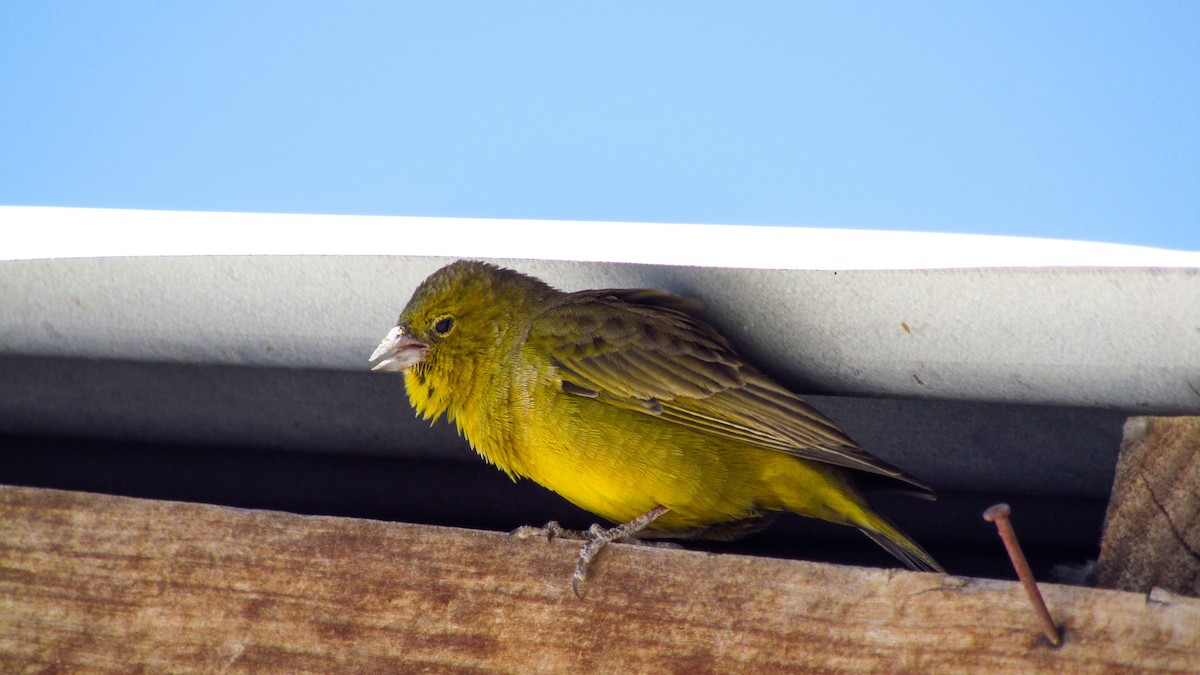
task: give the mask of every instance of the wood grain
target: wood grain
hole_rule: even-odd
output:
[[[1103,587],[1140,592],[1156,587],[1200,598],[1200,417],[1134,417],[1127,421],[1111,499],[1106,516],[1098,572],[1098,582]]]
[[[503,534],[364,520],[296,515],[18,487],[0,487],[0,670],[8,672],[51,670],[213,672],[471,672],[619,671],[623,672],[838,671],[1105,672],[1120,668],[1162,672],[1200,672],[1200,601],[1157,591],[1147,595],[1050,585],[1043,587],[1053,616],[1065,629],[1065,646],[1055,650],[1046,644],[1018,584],[941,575],[618,545],[602,553],[580,600],[571,593],[569,580],[578,542],[508,541]]]

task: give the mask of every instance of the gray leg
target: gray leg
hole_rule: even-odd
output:
[[[572,588],[577,597],[581,597],[579,590],[579,583],[586,580],[589,566],[591,562],[600,551],[609,543],[634,537],[659,517],[669,510],[663,506],[657,506],[628,523],[605,529],[596,524],[592,525],[588,532],[588,540],[581,549],[579,558],[572,579]]]

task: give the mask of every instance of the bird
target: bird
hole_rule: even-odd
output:
[[[869,506],[858,484],[892,489],[928,499],[935,499],[934,489],[865,451],[826,416],[742,358],[724,337],[700,317],[701,302],[659,289],[617,288],[563,292],[532,276],[481,261],[460,260],[440,268],[422,282],[370,358],[374,371],[403,373],[408,399],[418,416],[433,423],[445,416],[480,456],[513,479],[528,478],[616,526],[592,525],[571,578],[576,595],[594,556],[609,542],[661,537],[735,539],[763,528],[777,514],[788,512],[856,528],[912,570],[944,572],[931,555]],[[562,530],[550,522],[546,528],[518,528],[552,535]]]

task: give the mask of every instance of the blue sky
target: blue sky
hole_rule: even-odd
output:
[[[512,2],[437,3],[177,2],[65,2],[0,0],[0,204],[208,210],[761,224],[1033,235],[1200,250],[1200,2],[925,2],[912,4],[851,2]]]

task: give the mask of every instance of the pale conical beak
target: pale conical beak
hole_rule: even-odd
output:
[[[430,346],[407,333],[404,325],[398,325],[392,329],[381,342],[368,360],[372,362],[384,359],[372,367],[372,371],[403,372],[423,360]]]

